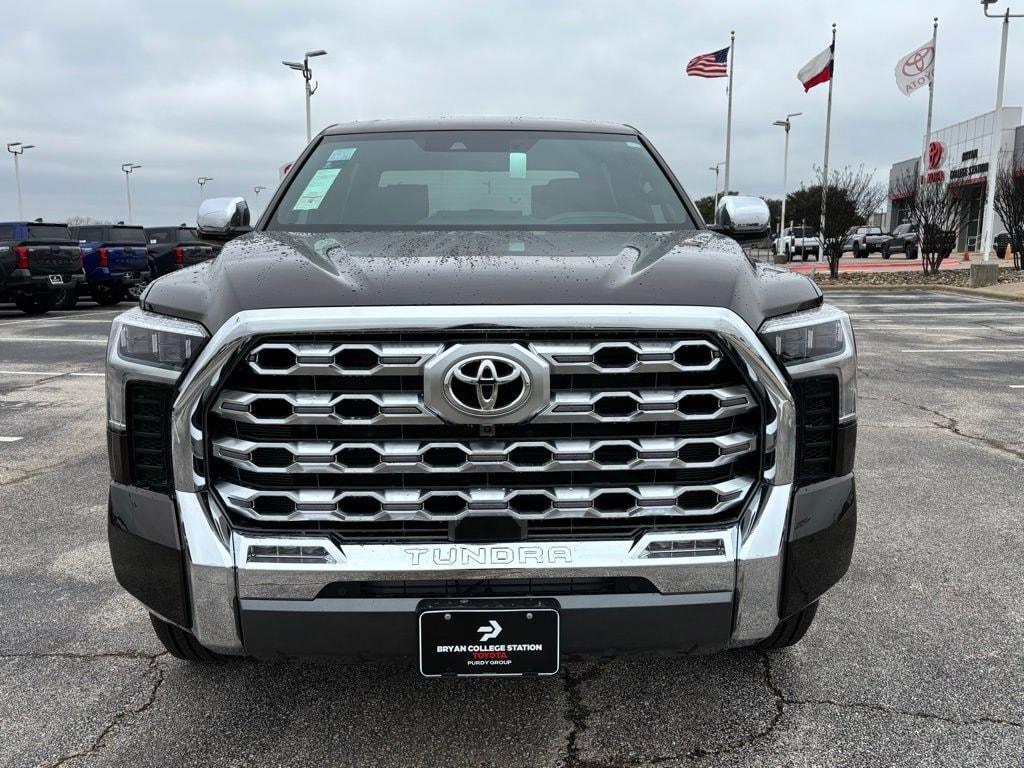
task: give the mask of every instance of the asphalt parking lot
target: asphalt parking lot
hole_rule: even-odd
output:
[[[853,314],[860,350],[859,533],[852,571],[825,599],[808,636],[795,648],[769,654],[745,651],[695,658],[660,657],[570,660],[555,680],[426,681],[407,663],[367,665],[233,663],[214,666],[189,665],[162,654],[144,611],[113,582],[105,535],[106,483],[102,359],[113,310],[95,307],[33,319],[0,307],[0,742],[0,766],[252,766],[275,765],[665,766],[792,765],[1024,766],[1024,425],[1024,305],[933,293],[833,293],[830,298]]]

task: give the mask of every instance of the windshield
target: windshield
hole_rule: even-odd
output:
[[[179,242],[187,243],[192,242],[200,242],[197,230],[189,228],[179,228],[177,231],[177,238]]]
[[[28,227],[28,240],[71,240],[67,226],[63,225],[48,225],[30,224]]]
[[[631,135],[520,131],[426,131],[325,137],[294,178],[270,220],[268,229],[322,231],[366,229],[667,229],[696,227],[675,191],[649,152]]]

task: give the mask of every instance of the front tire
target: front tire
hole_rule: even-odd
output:
[[[15,306],[24,313],[30,315],[39,315],[47,312],[53,307],[54,299],[52,295],[45,294],[43,295],[20,296],[15,299]]]
[[[883,246],[881,253],[882,259],[886,260],[890,259],[891,252],[888,246]]]
[[[97,286],[92,292],[92,296],[96,303],[102,306],[114,306],[121,302],[124,298],[124,289],[120,287]]]
[[[914,248],[908,246],[906,252],[906,259],[918,259],[918,250],[915,246]]]
[[[154,631],[161,643],[170,654],[179,659],[196,662],[214,662],[223,661],[227,658],[217,654],[202,646],[194,636],[176,626],[166,622],[150,613],[150,618]]]
[[[773,634],[756,645],[756,649],[766,651],[780,649],[794,645],[800,641],[806,633],[814,620],[819,603],[816,601],[796,614],[780,622]]]

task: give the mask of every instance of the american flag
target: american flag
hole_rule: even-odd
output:
[[[708,78],[714,78],[727,77],[727,63],[729,47],[714,52],[695,56],[686,66],[686,75]]]

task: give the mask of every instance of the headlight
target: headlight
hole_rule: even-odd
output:
[[[124,408],[125,386],[129,380],[146,380],[174,384],[206,343],[208,335],[200,324],[148,312],[135,308],[116,317],[112,326],[107,349],[107,394],[108,418],[112,426],[124,429]]]
[[[840,420],[848,420],[856,415],[856,346],[852,327],[848,314],[830,305],[823,305],[816,309],[784,316],[766,321],[758,334],[767,347],[784,366],[794,379],[832,373],[839,379],[840,407]]]

